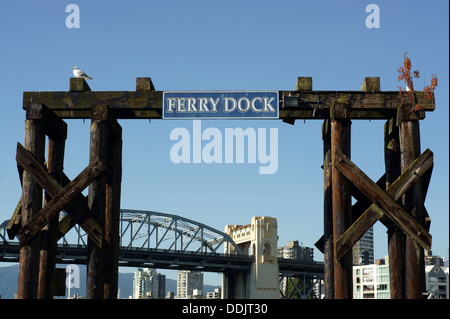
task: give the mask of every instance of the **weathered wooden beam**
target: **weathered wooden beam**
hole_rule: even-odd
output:
[[[20,245],[19,262],[18,295],[18,299],[33,299],[37,298],[39,262],[39,243],[38,238],[27,245]],[[22,203],[21,220],[22,228],[31,221],[42,207],[42,188],[36,182],[30,174],[25,171],[22,176]],[[36,159],[41,166],[44,162],[45,140],[44,127],[42,119],[27,119],[25,122],[25,147]]]
[[[312,91],[312,78],[310,77],[298,77],[296,85],[295,91]],[[289,117],[283,118],[285,117],[279,117],[282,118],[282,121],[288,124],[293,125],[295,124],[295,118],[293,117]],[[281,103],[281,105],[284,105],[284,103]]]
[[[104,163],[108,168],[109,142],[108,144],[110,132],[109,121],[111,117],[110,108],[106,105],[94,105],[92,110],[90,132],[90,145],[89,162],[100,161]],[[105,274],[105,265],[106,251],[93,244],[89,239],[88,241],[87,264],[87,272],[86,299],[104,299]],[[106,201],[106,197],[107,179],[109,172],[108,172],[89,186],[88,205],[92,212],[95,219],[104,227],[105,225]],[[104,249],[105,240],[105,236],[102,237],[102,246]],[[142,93],[147,93],[147,91],[142,91]]]
[[[155,88],[152,81],[150,77],[137,77],[136,80],[136,91],[155,91]]]
[[[71,203],[63,209],[68,213],[58,222],[58,240],[62,238],[69,230],[77,224],[79,224],[81,228],[85,230],[88,236],[92,237],[95,242],[101,247],[102,242],[102,238],[104,230],[94,219],[90,210],[87,203],[87,198],[83,194],[79,194]],[[61,185],[61,189],[72,181],[63,173],[63,180]]]
[[[6,229],[10,240],[13,240],[18,233],[19,230],[21,226],[20,221],[21,217],[22,203],[22,199],[20,199],[14,211],[12,216],[7,225]]]
[[[70,91],[73,92],[78,92],[91,91],[90,87],[89,86],[84,78],[72,78],[74,77],[70,78]]]
[[[67,124],[43,103],[32,103],[27,106],[26,111],[26,120],[41,120],[42,124],[43,131],[45,135],[54,140],[67,139]]]
[[[356,221],[372,204],[365,195],[360,192],[357,188],[352,185],[352,189],[351,193],[353,197],[358,201],[353,204],[351,209],[352,215],[352,222]],[[316,248],[322,253],[324,253],[324,234],[315,243]],[[385,181],[385,174],[375,183],[380,187],[384,185]],[[330,180],[331,182],[331,177]]]
[[[342,149],[349,157],[351,152],[351,122],[348,118],[344,103],[336,102],[330,111],[331,117],[331,157],[332,165],[331,180],[333,231],[333,241],[339,238],[351,224],[351,189],[350,184],[346,178],[336,169],[336,153],[333,149]],[[352,256],[351,252],[346,254],[344,258],[336,259],[336,249],[334,246],[334,299],[352,299]]]
[[[55,288],[56,254],[59,215],[57,215],[49,221],[49,222],[41,231],[40,260],[39,273],[38,299],[53,299]],[[46,167],[48,172],[57,182],[61,183],[62,179],[64,163],[65,141],[64,137],[59,138],[49,137],[48,140],[48,146]],[[44,207],[50,202],[53,197],[45,190],[44,203]],[[53,124],[56,126],[64,122],[58,118]]]
[[[55,112],[60,118],[90,118],[91,105],[108,105],[117,119],[137,118],[162,119],[162,91],[142,90],[136,91],[104,91],[82,92],[23,92],[23,108],[32,103],[42,103]],[[367,92],[355,91],[279,91],[280,101],[280,119],[325,119],[329,117],[329,109],[337,102],[348,104],[350,108],[350,115],[352,119],[388,119],[396,116],[397,110],[403,103],[398,91]],[[417,100],[425,111],[433,111],[435,107],[434,93],[431,99],[425,99],[424,92],[415,92]],[[425,113],[421,112],[418,117],[423,118]]]
[[[54,217],[61,211],[83,190],[96,178],[103,172],[106,168],[102,162],[96,161],[84,169],[73,181],[63,188],[63,190],[53,197],[52,201],[38,212],[39,213],[34,216],[31,221],[22,227],[19,233],[20,245],[22,246],[26,244]]]
[[[106,190],[105,225],[105,232],[104,263],[105,273],[104,292],[103,299],[116,299],[118,290],[118,274],[120,235],[120,204],[122,165],[122,131],[121,127],[115,119],[109,122],[110,130],[108,142],[108,160]]]
[[[390,295],[391,299],[404,299],[405,295],[405,246],[406,236],[400,228],[396,224],[389,220],[386,223],[388,238],[389,269],[390,287]],[[399,135],[398,126],[394,118],[393,117],[384,124],[384,145],[385,173],[386,179],[384,189],[388,190],[389,188],[401,174],[400,163]]]
[[[336,253],[338,259],[342,258],[361,237],[368,231],[370,227],[384,215],[384,211],[375,204],[372,204],[345,232],[336,242]],[[414,163],[395,180],[388,189],[386,193],[396,201],[399,200],[404,193],[426,173],[433,164],[433,154],[428,148]]]
[[[323,204],[324,210],[323,216],[324,234],[318,244],[322,246],[322,251],[324,255],[324,291],[325,299],[334,299],[334,252],[333,235],[332,190],[332,169],[331,146],[331,124],[329,118],[323,122],[322,129],[323,151],[323,170],[324,192],[324,200]]]
[[[431,249],[431,235],[426,231],[424,227],[408,214],[405,211],[395,200],[379,187],[352,162],[340,149],[336,148],[334,151],[337,155],[333,160],[333,165],[353,184],[360,189],[363,193],[386,213],[392,221],[396,223],[406,234],[406,235],[415,240],[418,244],[427,249]],[[399,190],[404,185],[399,183]]]
[[[406,275],[405,273],[406,299],[421,299],[425,298],[423,294],[426,288],[425,277],[425,265],[424,252],[423,248],[430,250],[431,247],[420,245],[407,237],[406,240],[405,263]],[[405,117],[399,124],[400,149],[401,157],[401,171],[406,170],[410,165],[420,154],[420,143],[419,120]],[[416,183],[403,197],[403,204],[409,217],[420,225],[425,227],[425,215],[423,191],[421,183]]]
[[[91,109],[92,105],[109,105],[114,111],[116,118],[162,118],[162,91],[145,91],[123,91],[71,92],[24,92],[23,98],[24,108],[33,101],[47,101],[46,105],[62,118],[91,118]]]
[[[295,91],[312,91],[312,77],[298,77]]]
[[[371,92],[369,91],[375,92],[379,92],[380,90],[380,78],[378,77],[366,77],[364,80],[361,88],[360,91],[367,92]]]
[[[39,164],[29,152],[25,150],[23,146],[18,142],[16,157],[18,164],[31,174],[35,181],[46,191],[49,196],[53,198],[60,194],[63,190],[71,181],[63,173],[62,180],[62,184],[59,184],[47,171],[43,166]],[[82,194],[78,194],[64,209],[72,217],[64,217],[79,224],[93,240],[98,246],[101,246],[102,240],[103,229],[95,220],[91,215],[90,211]],[[65,230],[67,231],[71,228]]]

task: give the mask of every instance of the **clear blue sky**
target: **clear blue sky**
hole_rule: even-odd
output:
[[[398,90],[397,69],[402,63],[405,50],[409,53],[414,70],[418,69],[422,77],[415,82],[418,90],[430,82],[432,72],[437,74],[436,109],[421,122],[421,148],[433,150],[435,165],[425,205],[432,219],[433,252],[447,257],[449,238],[449,41],[448,1],[286,1],[229,0],[225,1],[75,1],[2,1],[0,12],[1,109],[0,124],[0,221],[9,219],[21,194],[15,159],[16,143],[24,140],[22,91],[68,91],[73,66],[77,65],[95,78],[89,82],[92,91],[135,90],[135,77],[150,76],[158,90],[294,90],[297,76],[312,76],[315,90],[359,90],[365,76],[380,76],[382,90]],[[174,142],[168,138],[175,127],[184,127],[192,131],[192,121],[138,121],[122,120],[124,145],[123,149],[122,208],[145,209],[183,215],[222,230],[226,224],[248,224],[253,216],[272,216],[278,218],[280,247],[290,240],[298,240],[311,248],[323,233],[323,199],[321,121],[297,121],[293,127],[278,120],[252,121],[202,121],[202,127],[216,127],[223,131],[227,127],[279,128],[279,168],[275,175],[258,175],[258,164],[175,165],[170,161],[169,152]],[[376,181],[384,173],[382,121],[352,121],[352,160]],[[88,164],[89,142],[89,121],[69,120],[64,172],[72,179]],[[383,258],[387,251],[387,237],[384,226],[377,222],[375,229],[376,258]],[[372,2],[380,7],[380,29],[367,29],[365,8]],[[80,29],[66,29],[66,5],[76,3],[80,9]],[[316,248],[315,259],[323,261],[323,256]]]

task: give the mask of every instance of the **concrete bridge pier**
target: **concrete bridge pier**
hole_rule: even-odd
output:
[[[244,270],[231,270],[223,273],[222,294],[222,299],[249,299],[248,290],[249,272]]]

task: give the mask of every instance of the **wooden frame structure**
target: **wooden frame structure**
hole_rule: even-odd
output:
[[[426,100],[424,92],[414,92],[414,98],[422,107],[421,111],[412,113],[410,105],[404,103],[398,91],[380,91],[380,78],[366,77],[360,91],[313,91],[311,77],[299,77],[295,91],[279,91],[280,103],[280,120],[293,125],[296,119],[323,119],[324,171],[324,235],[315,245],[324,253],[325,298],[352,298],[351,248],[378,219],[388,228],[391,286],[391,298],[421,298],[425,288],[424,257],[423,249],[430,249],[429,217],[423,205],[431,174],[433,155],[431,151],[420,152],[419,121],[425,117],[425,112],[434,110],[434,96]],[[16,158],[22,185],[22,196],[8,226],[9,237],[20,236],[20,264],[18,290],[18,298],[52,298],[54,294],[55,262],[56,241],[77,223],[88,233],[87,298],[113,298],[117,297],[120,197],[122,150],[122,130],[117,119],[162,119],[162,91],[156,91],[150,78],[137,78],[135,91],[92,92],[84,79],[70,78],[70,92],[23,92],[23,107],[26,111],[24,147],[18,143]],[[350,160],[350,143],[351,121],[359,119],[385,119],[385,159],[386,173],[375,183]],[[66,119],[91,119],[90,152],[89,165],[72,182],[65,176],[63,170],[64,149],[67,132]],[[46,135],[48,138],[48,152],[46,161],[44,155]],[[89,185],[89,193],[87,198],[80,193]],[[59,221],[58,216],[63,209],[68,214]],[[352,195],[358,201],[351,205]]]

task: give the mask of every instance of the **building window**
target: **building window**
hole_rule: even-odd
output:
[[[363,287],[363,291],[374,291],[374,285],[364,285]]]
[[[363,270],[363,274],[365,275],[369,275],[374,273],[374,269],[372,268],[364,268]]]
[[[377,290],[387,290],[388,288],[387,289],[387,284],[378,284],[377,286]]]

